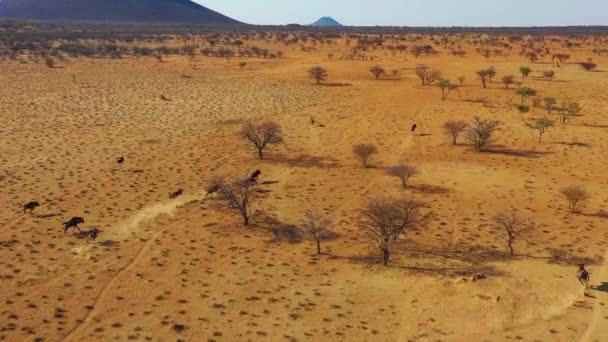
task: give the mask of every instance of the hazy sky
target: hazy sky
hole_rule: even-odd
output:
[[[240,21],[252,24],[285,24],[292,23],[309,24],[323,16],[331,16],[345,25],[362,26],[387,25],[402,26],[522,26],[571,25],[608,25],[608,0],[193,0],[203,5]]]

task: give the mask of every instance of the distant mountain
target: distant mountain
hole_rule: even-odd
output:
[[[311,24],[311,26],[326,27],[339,27],[344,26],[331,17],[323,17]]]
[[[47,20],[88,21],[116,21],[149,22],[193,23],[206,25],[229,24],[238,24],[239,22],[221,14],[204,7],[189,0],[0,0],[0,18],[13,18]]]

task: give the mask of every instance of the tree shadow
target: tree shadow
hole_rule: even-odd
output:
[[[294,225],[281,222],[279,219],[264,212],[257,212],[252,216],[251,221],[254,222],[250,225],[253,227],[260,228],[267,232],[271,233],[273,237],[269,242],[271,243],[282,242],[286,242],[294,244],[302,242],[304,239],[300,230]]]
[[[445,194],[451,192],[451,190],[445,187],[433,185],[425,184],[420,184],[416,185],[410,185],[409,188],[415,191],[415,192],[427,194]]]
[[[592,145],[587,143],[575,142],[554,142],[554,144],[565,145],[573,147],[591,147]]]
[[[272,158],[266,159],[271,162],[280,163],[286,164],[292,167],[319,168],[325,169],[336,168],[340,166],[339,162],[335,158],[327,157],[322,157],[306,155],[301,155],[294,158],[283,156],[276,156]]]
[[[348,87],[353,85],[349,83],[346,83],[332,82],[330,83],[323,83],[319,84],[320,86],[331,87]]]
[[[99,242],[98,245],[109,248],[110,247],[114,247],[118,245],[119,243],[118,241],[108,240],[104,240],[106,241]]]
[[[604,292],[608,292],[608,282],[602,282],[602,284],[597,286],[591,286],[591,290],[592,289],[596,291]]]
[[[46,219],[47,218],[51,218],[55,217],[60,216],[60,214],[54,213],[48,213],[50,214],[45,214],[35,215],[36,218]]]
[[[608,219],[608,212],[600,211],[599,212],[587,214],[583,214],[583,216],[592,217],[594,217],[602,219]]]
[[[487,263],[496,261],[513,260],[510,256],[505,253],[480,247],[472,248],[467,251],[447,250],[439,250],[416,246],[416,244],[399,242],[393,246],[391,253],[393,256],[389,262],[388,268],[402,269],[410,272],[432,276],[445,276],[458,277],[478,275],[481,274],[485,276],[505,276],[506,273]],[[367,255],[361,255],[349,257],[342,257],[354,263],[358,263],[368,265],[382,265],[382,259],[379,253],[371,253]],[[410,265],[399,265],[397,257],[407,260]]]
[[[553,152],[544,151],[526,150],[504,149],[499,149],[493,148],[495,149],[490,149],[485,151],[486,153],[502,155],[515,157],[528,158],[537,158],[546,155],[550,154]]]
[[[587,127],[596,128],[608,128],[608,125],[603,125],[589,124],[586,123],[582,124],[572,124],[570,125],[577,126]]]

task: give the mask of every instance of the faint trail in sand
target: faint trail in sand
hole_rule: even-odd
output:
[[[17,225],[20,221],[26,217],[25,214],[23,215],[18,217],[2,225],[3,228],[8,228]]]
[[[88,311],[84,318],[83,317],[82,322],[76,325],[63,337],[62,341],[67,341],[81,331],[89,324],[96,313],[100,303],[104,300],[112,287],[121,276],[133,269],[148,250],[151,243],[155,239],[168,229],[178,224],[187,219],[199,215],[196,213],[185,217],[164,227],[164,228],[158,231],[144,242],[132,260],[119,272],[103,287],[99,294],[95,299],[92,310]],[[151,216],[143,216],[147,218]],[[140,223],[144,221],[137,221]]]
[[[124,235],[128,234],[135,230],[143,223],[154,219],[161,215],[174,216],[175,212],[182,206],[190,202],[200,199],[205,195],[202,194],[195,194],[191,195],[185,195],[173,200],[166,202],[157,203],[153,205],[145,207],[123,223],[118,225],[118,229],[117,231]]]
[[[594,333],[596,333],[598,325],[603,316],[602,306],[600,305],[601,299],[608,300],[608,295],[604,292],[600,291],[596,291],[594,293],[597,297],[594,302],[593,309],[593,315],[590,323],[587,329],[579,341],[581,342],[602,341],[607,341],[598,338],[595,340],[591,339],[598,336],[594,336]],[[608,249],[607,249],[604,256],[604,261],[600,270],[595,273],[597,274],[592,274],[592,277],[600,281],[608,279]],[[605,336],[604,337],[608,336],[608,334],[604,332]]]

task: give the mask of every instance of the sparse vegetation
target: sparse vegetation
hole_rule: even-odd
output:
[[[591,197],[585,188],[579,185],[572,185],[560,190],[560,192],[568,202],[568,210],[572,213],[579,213],[581,209]]]
[[[226,202],[229,209],[237,209],[243,218],[243,224],[247,227],[250,223],[250,216],[249,205],[255,190],[257,183],[253,182],[248,179],[238,179],[231,181],[220,177],[218,177],[211,180],[208,187],[208,192],[217,192]]]
[[[472,123],[468,127],[465,132],[466,137],[468,141],[472,144],[476,151],[480,152],[484,151],[487,146],[491,143],[495,132],[499,129],[501,125],[501,121],[486,119],[482,119],[478,117],[475,117]]]
[[[323,217],[317,213],[309,209],[305,214],[305,216],[301,226],[306,235],[312,240],[316,243],[317,254],[321,254],[321,242],[323,235],[328,233],[330,231],[331,221]]]
[[[374,66],[375,67],[370,68],[370,71],[374,76],[376,80],[380,80],[379,79],[385,72],[384,68],[378,65]]]
[[[419,174],[418,168],[412,165],[408,164],[401,164],[394,166],[385,168],[385,172],[390,176],[397,177],[401,182],[404,189],[407,188],[409,180],[413,177]]]
[[[246,124],[241,130],[241,136],[254,145],[258,151],[258,155],[260,160],[264,158],[263,151],[270,144],[279,144],[283,143],[282,131],[280,125],[274,122],[269,121],[264,123],[256,125],[251,123]]]
[[[535,119],[533,123],[529,123],[527,124],[529,128],[536,130],[539,132],[539,143],[541,143],[543,134],[545,134],[548,130],[550,128],[554,126],[554,121],[544,117],[536,119]]]
[[[437,82],[437,87],[441,88],[442,94],[442,98],[441,96],[442,102],[446,100],[450,92],[458,89],[458,85],[451,83],[451,81],[446,79],[442,79]]]
[[[515,82],[515,77],[511,75],[506,75],[501,78],[502,83],[505,84],[505,88],[508,89],[509,89],[510,85],[514,84]]]
[[[366,233],[367,240],[381,252],[384,266],[388,266],[390,255],[391,246],[400,236],[406,234],[408,230],[413,230],[422,226],[432,218],[432,213],[423,214],[423,210],[428,208],[427,204],[423,202],[404,198],[398,199],[384,198],[386,199],[372,199],[361,213],[363,219],[360,225],[361,229]]]
[[[308,72],[311,78],[315,80],[317,85],[318,85],[322,84],[320,83],[326,80],[328,76],[328,73],[326,69],[322,67],[318,66],[316,67],[310,68]]]
[[[359,144],[354,146],[353,151],[354,155],[361,161],[363,167],[366,168],[368,167],[371,156],[378,153],[378,151],[375,145],[371,144]]]
[[[529,77],[530,73],[531,75],[532,70],[530,67],[526,66],[521,66],[519,70],[522,77],[522,80],[524,80]]]
[[[516,94],[520,96],[521,98],[521,105],[523,106],[528,98],[532,96],[536,96],[537,95],[537,91],[533,89],[528,87],[523,86],[516,89]]]
[[[445,122],[442,127],[446,133],[447,134],[451,137],[453,145],[457,145],[457,140],[460,135],[464,132],[465,132],[469,124],[464,121],[460,120],[451,120],[446,122]]]
[[[515,211],[510,211],[508,212],[503,212],[499,213],[493,217],[495,224],[506,233],[507,245],[510,255],[514,257],[515,253],[514,246],[517,241],[524,239],[527,235],[533,231],[535,225],[530,220],[521,216]]]

